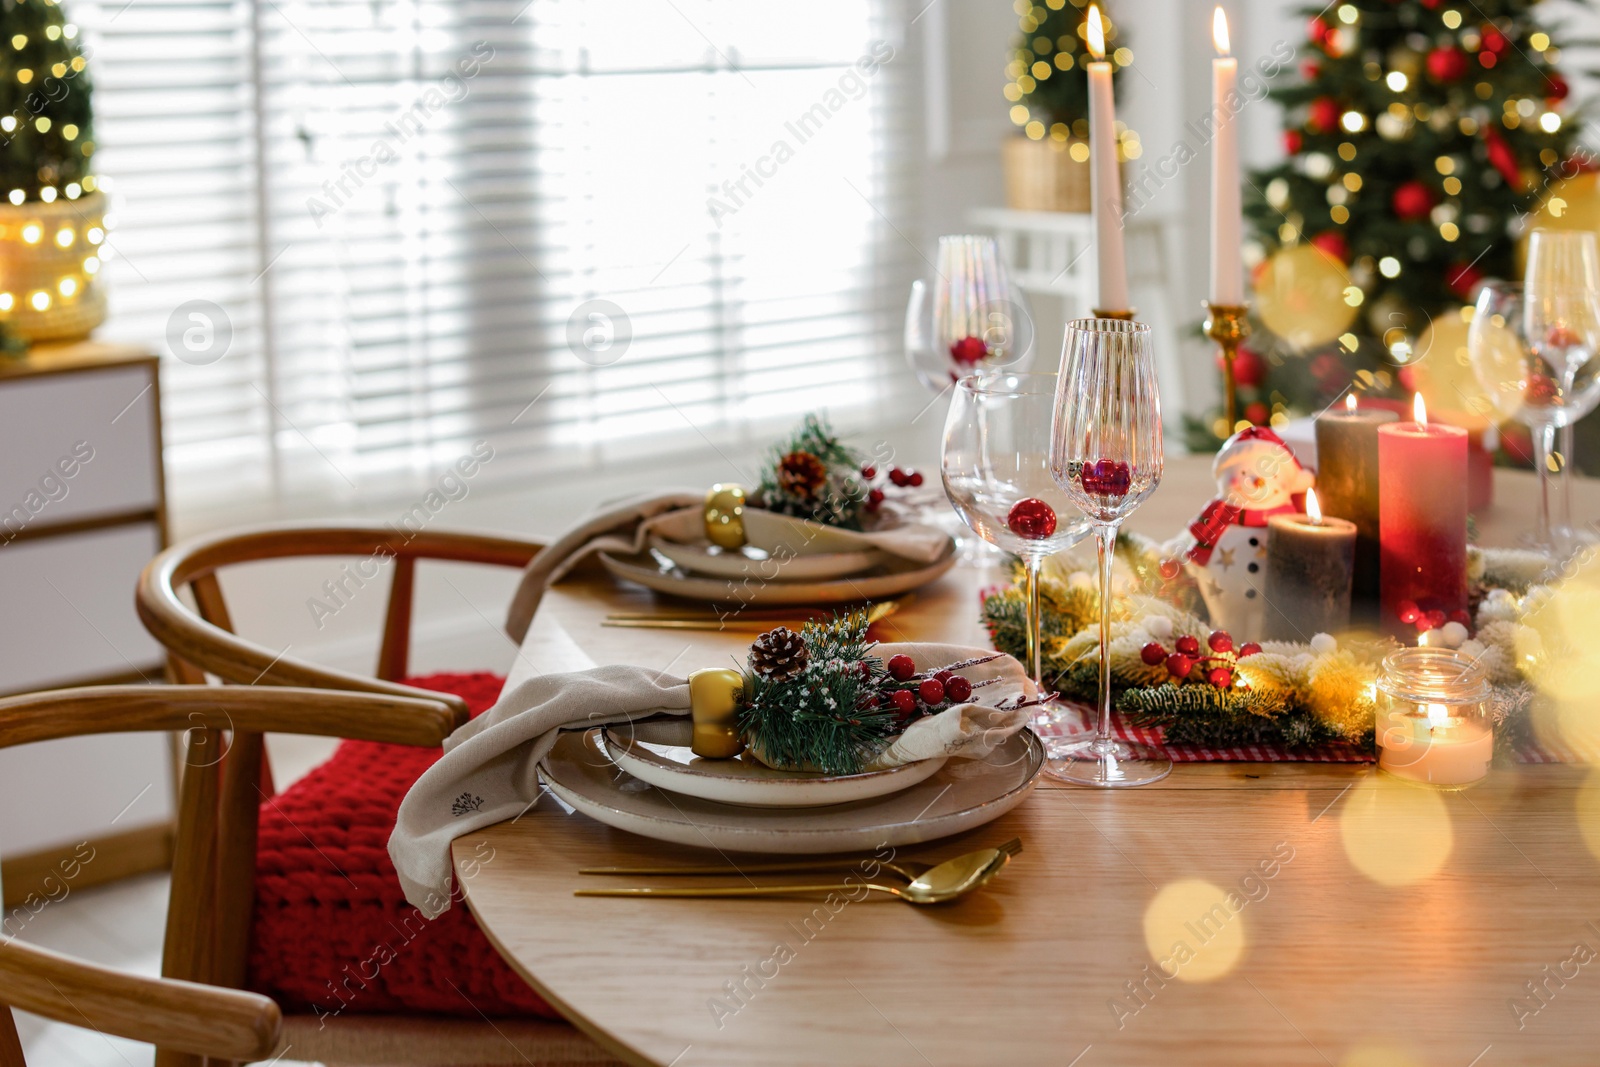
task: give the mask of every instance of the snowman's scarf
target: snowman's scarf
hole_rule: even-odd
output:
[[[1186,558],[1205,567],[1224,530],[1232,526],[1266,527],[1269,517],[1280,514],[1293,514],[1298,511],[1292,502],[1269,509],[1252,509],[1236,507],[1217,497],[1208,503],[1202,513],[1188,528],[1196,543],[1187,550]]]

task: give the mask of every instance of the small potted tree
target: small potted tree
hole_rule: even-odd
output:
[[[56,0],[0,0],[0,327],[29,341],[85,338],[105,317],[105,298],[98,277],[104,240],[104,198],[92,169],[94,146],[87,61],[76,26],[67,21]]]
[[[1006,72],[1009,79],[1004,91],[1011,104],[1010,117],[1020,132],[1003,143],[1002,158],[1008,206],[1016,210],[1088,212],[1091,206],[1088,130],[1088,93],[1086,27],[1089,0],[1016,0],[1015,9],[1019,16],[1019,34]],[[1118,29],[1102,9],[1108,54],[1116,78],[1133,60],[1132,52],[1119,39]],[[1118,123],[1119,162],[1138,157],[1141,150],[1138,134]]]

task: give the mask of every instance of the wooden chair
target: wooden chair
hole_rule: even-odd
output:
[[[0,946],[0,1067],[26,1067],[11,1008],[16,1007],[60,1022],[155,1045],[189,1055],[211,1057],[221,1061],[253,1061],[269,1057],[278,1046],[281,1021],[278,1006],[266,996],[185,982],[129,975],[76,960],[7,938]]]
[[[456,696],[405,686],[416,562],[424,558],[522,568],[543,548],[533,541],[429,530],[407,539],[388,528],[295,524],[219,533],[175,545],[156,557],[142,573],[136,593],[137,610],[147,629],[169,650],[169,670],[174,681],[204,685],[207,673],[238,685],[301,686],[423,700],[448,707],[457,723],[467,719],[466,705]],[[395,566],[374,678],[327,668],[284,655],[235,635],[217,573],[228,566],[290,557],[392,555]],[[326,1020],[290,1015],[285,1020],[285,1041],[296,1046],[290,1057],[344,1065],[536,1064],[611,1065],[616,1061],[573,1027],[534,1020],[496,1021],[345,1015]],[[215,836],[200,844],[213,849],[220,870],[250,872],[255,854],[257,801],[272,791],[261,733],[235,728],[227,761],[233,768],[202,802],[218,809]],[[253,889],[248,875],[224,881],[215,904],[215,956],[201,972],[220,984],[237,987],[245,981]],[[188,588],[199,611],[192,610],[179,593]],[[410,743],[439,744],[449,729],[430,740]]]
[[[275,1054],[287,1059],[346,1064],[460,1064],[615,1065],[616,1061],[571,1026],[534,1020],[485,1022],[349,1016],[333,1020],[290,1014],[280,1022],[277,1007],[266,998],[236,990],[242,982],[255,844],[258,760],[240,760],[241,740],[271,731],[435,747],[465,719],[464,713],[438,699],[284,687],[108,686],[22,695],[0,700],[0,748],[97,732],[182,731],[185,753],[163,966],[166,982],[117,976],[15,944],[0,945],[0,1001],[52,1016],[79,993],[101,990],[78,1004],[95,1026],[120,1033],[157,1043],[157,1067],[210,1067]],[[229,1023],[213,1029],[181,1026],[176,1010],[197,988]],[[110,1005],[120,995],[144,997],[142,1013],[118,1015]],[[234,922],[227,909],[245,903],[244,920]],[[48,983],[60,973],[70,984],[51,990]],[[229,733],[233,739],[224,759],[215,758]],[[12,1066],[0,1052],[0,1067]]]

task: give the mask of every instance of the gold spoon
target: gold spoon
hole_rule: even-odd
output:
[[[849,858],[787,861],[737,865],[606,867],[581,868],[578,873],[584,875],[674,876],[733,875],[838,871],[856,871],[874,863],[880,867],[895,872],[910,883],[939,865],[910,860],[880,860],[872,855],[853,859]],[[1014,838],[992,848],[982,849],[956,857],[951,862],[977,857],[986,860],[992,852],[1002,852],[1012,857],[1022,851],[1021,838]]]
[[[1009,861],[1011,854],[995,849],[965,854],[935,866],[903,887],[866,882],[851,884],[811,884],[776,886],[697,887],[691,888],[641,887],[613,889],[576,890],[574,896],[701,898],[754,897],[816,893],[850,893],[861,889],[890,895],[914,905],[928,905],[949,902],[976,890],[992,879]]]

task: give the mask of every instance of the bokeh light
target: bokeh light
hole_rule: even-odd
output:
[[[1339,815],[1342,844],[1351,863],[1364,875],[1383,886],[1403,886],[1415,884],[1439,872],[1453,849],[1453,828],[1442,797],[1434,790],[1377,774],[1353,787]]]
[[[1144,930],[1147,949],[1162,972],[1184,982],[1208,982],[1228,974],[1238,963],[1246,947],[1245,915],[1229,903],[1230,891],[1201,879],[1187,879],[1168,884],[1158,891],[1145,910]],[[1233,893],[1235,904],[1243,900]]]

